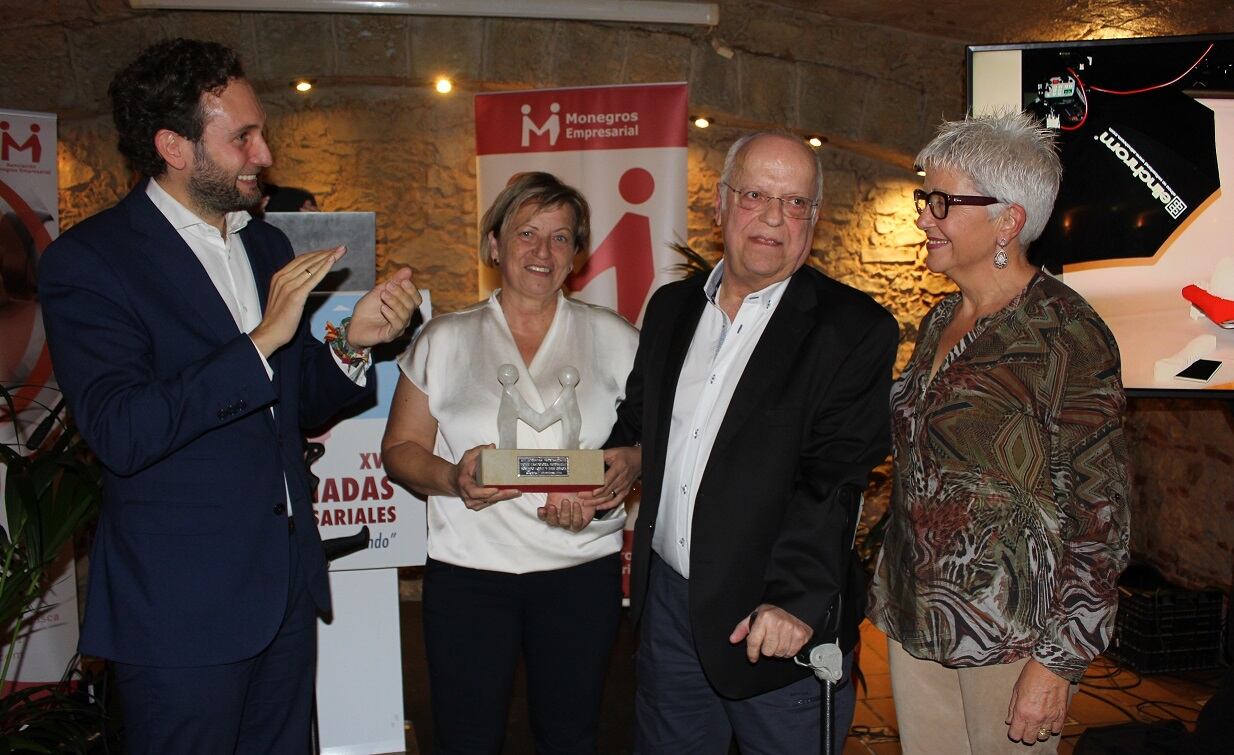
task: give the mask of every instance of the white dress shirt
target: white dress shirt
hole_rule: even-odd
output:
[[[712,272],[704,286],[707,299],[679,377],[674,401],[659,510],[652,542],[652,549],[681,576],[689,578],[691,531],[696,492],[708,463],[713,444],[735,389],[749,360],[789,283],[787,278],[746,296],[732,322],[717,303],[719,289],[723,285],[724,265],[722,260]]]
[[[202,265],[231,314],[240,332],[250,334],[262,321],[263,311],[247,252],[238,233],[251,221],[251,215],[244,210],[226,213],[224,219],[227,235],[223,236],[215,226],[203,220],[163,189],[154,178],[147,183],[147,195],[155,206],[172,225]],[[331,348],[331,355],[337,365],[353,382],[362,387],[366,385],[367,372],[365,364],[345,365]],[[258,355],[269,377],[273,378],[273,370],[258,349]]]
[[[238,234],[248,223],[252,216],[246,211],[228,212],[224,217],[227,233],[225,238],[216,227],[200,218],[163,189],[156,179],[148,182],[146,192],[153,204],[169,221],[202,265],[230,312],[240,332],[250,333],[262,320],[262,310],[256,285],[246,251]]]
[[[581,378],[575,389],[581,416],[580,448],[599,449],[611,432],[637,347],[638,331],[614,311],[558,295],[555,317],[530,364],[525,364],[507,323],[496,291],[487,300],[460,311],[429,320],[398,364],[406,377],[427,396],[432,417],[438,422],[433,454],[456,464],[468,449],[497,441],[497,417],[502,391],[497,369],[507,363],[518,369],[517,387],[530,409],[543,412],[561,393],[560,372],[564,366],[576,367]],[[623,514],[593,521],[579,533],[549,526],[537,518],[537,509],[544,504],[547,494],[531,492],[477,511],[468,510],[458,497],[436,494],[428,498],[428,554],[433,560],[470,568],[517,574],[576,566],[617,552],[622,545]],[[561,448],[562,423],[558,422],[539,432],[519,421],[517,447],[537,450]]]

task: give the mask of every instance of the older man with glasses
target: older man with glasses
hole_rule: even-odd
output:
[[[842,490],[865,486],[869,472],[888,452],[887,398],[898,335],[896,321],[873,300],[807,266],[823,184],[818,156],[797,137],[782,133],[755,133],[738,140],[729,151],[715,200],[715,221],[723,230],[725,256],[712,273],[662,287],[649,303],[635,363],[609,446],[641,444],[644,488],[635,540],[632,582],[633,617],[641,624],[636,698],[638,753],[726,753],[734,733],[743,753],[817,753],[820,748],[820,684],[792,660],[800,650],[824,638],[837,597],[844,592],[851,552]],[[841,743],[851,715],[851,702],[837,736]],[[852,621],[846,644],[856,642]]]

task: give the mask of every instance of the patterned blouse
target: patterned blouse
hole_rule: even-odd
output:
[[[889,520],[871,591],[870,619],[909,653],[953,668],[1011,663],[1028,656],[1070,681],[1077,682],[1092,659],[1109,643],[1117,600],[1116,580],[1127,562],[1129,471],[1122,421],[1125,405],[1117,346],[1109,330],[1084,299],[1055,279],[1038,272],[1021,294],[1003,309],[981,319],[946,356],[932,380],[928,374],[941,336],[960,300],[959,293],[946,297],[924,319],[912,359],[892,390],[894,482]]]

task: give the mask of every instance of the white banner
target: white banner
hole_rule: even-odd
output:
[[[405,744],[398,583],[397,569],[333,570],[329,576],[334,608],[332,622],[318,624],[318,678],[316,700],[320,752],[324,755],[369,755],[377,753],[404,752]]]
[[[12,398],[13,406],[0,401],[0,442],[23,455],[32,452],[27,443],[61,398],[52,373],[37,296],[37,269],[39,256],[58,235],[57,119],[54,114],[0,109],[0,381]],[[21,633],[5,683],[5,690],[60,680],[76,651],[78,636],[78,614],[75,571],[71,546],[66,546],[59,559],[47,570],[53,585],[38,599]],[[8,530],[7,510],[0,506],[0,523]],[[0,464],[0,501],[4,493],[4,467]],[[54,438],[56,428],[47,434]]]
[[[686,240],[687,152],[687,88],[684,83],[535,90],[479,94],[475,98],[477,145],[478,209],[481,216],[513,176],[526,171],[546,171],[580,190],[591,204],[591,252],[579,261],[566,285],[580,299],[615,309],[636,325],[654,288],[679,277],[671,268],[683,260],[670,249],[670,243]],[[485,296],[498,285],[493,269],[480,265],[480,297]]]
[[[370,531],[369,548],[331,562],[332,571],[422,565],[427,555],[426,503],[389,479],[382,465],[380,445],[400,371],[394,361],[379,362],[369,379],[376,379],[377,403],[356,416],[339,422],[323,434],[309,440],[324,444],[325,454],[312,465],[311,470],[319,479],[314,502],[314,513],[323,540],[351,535],[367,525]],[[349,315],[362,294],[340,292],[329,295],[311,316],[311,329],[316,338],[324,338],[326,320],[337,322]],[[427,318],[430,305],[427,291],[421,290],[424,300],[420,311]]]
[[[478,211],[481,217],[514,175],[530,171],[546,171],[583,192],[591,208],[591,250],[580,258],[565,285],[578,299],[613,308],[637,326],[654,289],[681,276],[672,269],[683,260],[669,245],[687,240],[687,86],[683,83],[531,90],[477,95],[475,101],[477,145]],[[622,552],[624,592],[628,597],[633,528],[637,517],[637,496],[628,500],[625,542]],[[500,284],[495,269],[479,264],[480,297],[486,296]]]
[[[37,268],[39,256],[58,235],[56,140],[56,115],[0,109],[0,382],[13,396],[17,414],[16,423],[7,406],[0,406],[0,441],[10,445],[24,440],[59,399],[45,342],[37,293]]]
[[[314,494],[314,516],[323,539],[347,537],[368,526],[370,539],[365,549],[337,559],[329,564],[333,611],[330,623],[318,621],[317,713],[321,752],[330,755],[358,755],[402,751],[404,742],[401,656],[397,567],[424,564],[427,555],[426,502],[389,480],[382,463],[380,446],[400,370],[393,361],[378,362],[369,379],[376,380],[376,404],[309,440],[323,445],[325,452],[310,468],[319,480]],[[312,296],[313,304],[321,303],[310,315],[311,329],[316,338],[324,338],[326,321],[338,322],[351,313],[362,292],[338,292]],[[426,322],[432,312],[429,291],[422,290],[421,315]]]

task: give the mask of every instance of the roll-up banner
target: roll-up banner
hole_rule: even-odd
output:
[[[477,148],[478,208],[481,216],[513,176],[526,171],[546,171],[580,190],[591,204],[591,249],[582,255],[566,285],[576,298],[613,308],[637,326],[653,289],[678,277],[671,268],[681,260],[669,245],[687,238],[686,206],[687,152],[687,86],[683,83],[660,84],[552,89],[480,94],[475,97]],[[494,270],[480,265],[480,297],[499,286]]]
[[[565,287],[577,299],[613,308],[635,325],[639,325],[648,300],[656,287],[681,277],[672,268],[683,260],[669,246],[687,240],[687,85],[683,83],[547,89],[478,94],[475,99],[477,155],[478,213],[480,218],[512,177],[527,171],[546,171],[583,192],[591,208],[591,249],[581,254]],[[628,514],[623,551],[623,587],[627,597],[633,528],[637,512],[637,495],[627,502]],[[482,299],[500,285],[496,270],[479,264],[479,294]]]
[[[0,380],[13,402],[0,402],[0,443],[22,455],[33,452],[28,443],[36,436],[54,438],[58,428],[50,414],[61,416],[60,396],[47,351],[37,293],[37,267],[42,252],[58,235],[57,119],[54,114],[0,109]],[[67,547],[48,571],[52,586],[42,595],[21,631],[4,686],[5,691],[35,684],[60,681],[77,648],[78,624],[75,571],[71,547]],[[0,500],[4,500],[5,467],[0,463]],[[0,506],[0,525],[9,531],[7,511]],[[50,423],[50,433],[39,430],[44,422]],[[9,650],[0,646],[0,657]]]
[[[318,750],[324,755],[356,755],[402,751],[405,743],[397,567],[424,564],[426,556],[425,502],[389,480],[384,470],[380,446],[400,369],[385,353],[366,379],[376,381],[376,401],[309,438],[309,469],[316,479],[313,500],[313,515],[323,540],[352,537],[367,526],[370,533],[362,548],[329,563],[333,611],[329,619],[319,619],[316,700]],[[297,254],[343,244],[349,252],[311,296],[307,308],[313,337],[324,340],[327,322],[340,323],[375,282],[376,216],[371,212],[294,212],[266,214],[266,220],[284,231]],[[421,322],[432,314],[428,291],[422,290]]]

